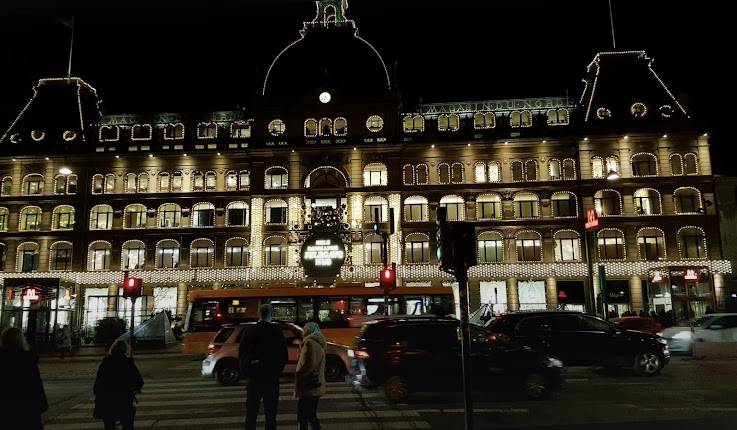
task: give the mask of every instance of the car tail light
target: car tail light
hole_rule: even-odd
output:
[[[371,356],[370,355],[366,350],[360,349],[356,349],[358,350],[353,350],[353,354],[355,358],[360,359],[367,359]]]
[[[508,335],[504,334],[494,333],[492,333],[487,336],[487,340],[491,343],[504,344],[509,343],[511,340]]]
[[[222,348],[222,345],[209,344],[208,347],[208,354],[213,354],[218,351]]]

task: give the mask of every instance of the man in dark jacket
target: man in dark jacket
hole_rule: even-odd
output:
[[[259,308],[260,321],[247,331],[240,341],[239,354],[242,375],[247,379],[247,390],[245,430],[255,430],[257,418],[261,401],[263,398],[266,426],[266,430],[275,430],[279,393],[279,378],[288,359],[287,344],[280,328],[271,322],[272,316],[272,307],[266,303]]]

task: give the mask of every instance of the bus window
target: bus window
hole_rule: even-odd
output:
[[[192,306],[189,321],[189,327],[186,329],[191,332],[216,331],[220,326],[220,322],[216,320],[216,315],[219,304],[219,300],[197,300]]]
[[[299,301],[298,316],[298,320],[300,325],[305,323],[309,321],[315,321],[314,314],[313,299],[307,298],[301,298]]]
[[[328,327],[336,327],[347,326],[347,322],[346,315],[349,301],[347,297],[332,297],[328,298],[322,298],[317,300],[318,319],[321,326]]]
[[[352,297],[350,300],[350,304],[349,311],[350,315],[358,316],[367,314],[366,307],[366,299],[362,297]]]
[[[454,312],[453,299],[452,295],[436,295],[431,297],[430,312],[434,312],[435,307],[440,311],[435,313],[442,313],[443,316],[453,314]]]
[[[286,322],[298,322],[296,300],[292,298],[276,298],[267,300],[271,305],[273,309],[273,319]]]
[[[374,297],[367,300],[366,311],[366,315],[384,315],[384,297]],[[389,315],[395,315],[400,314],[399,303],[396,297],[390,297],[389,300]]]
[[[427,313],[427,302],[429,298],[425,297],[406,297],[406,315],[421,315]]]

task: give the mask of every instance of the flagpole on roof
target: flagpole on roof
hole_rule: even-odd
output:
[[[68,81],[71,77],[72,57],[73,53],[74,37],[74,32],[75,20],[73,16],[70,20],[69,26],[71,30],[70,44],[69,49],[68,67],[67,74]]]
[[[616,51],[616,41],[615,37],[614,24],[612,8],[612,0],[608,0],[609,12],[611,30],[613,47],[613,50]]]

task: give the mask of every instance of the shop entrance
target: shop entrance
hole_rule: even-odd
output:
[[[649,309],[665,319],[666,324],[675,324],[691,320],[705,314],[708,309],[715,309],[715,304],[711,274],[708,267],[695,267],[671,266],[650,270],[648,274],[648,289]]]

